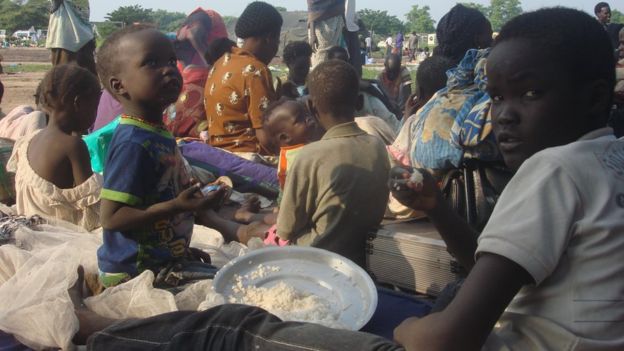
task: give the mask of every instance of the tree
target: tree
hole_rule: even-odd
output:
[[[275,6],[275,9],[279,12],[286,12],[288,11],[286,7],[279,6]]]
[[[387,13],[387,11],[383,11],[367,9],[358,11],[358,16],[369,30],[381,35],[390,35],[400,31],[404,30],[404,25],[396,16],[392,16]]]
[[[478,10],[485,16],[489,18],[490,14],[490,8],[487,6],[480,4],[472,2],[466,2],[461,4],[467,7],[474,8]]]
[[[105,18],[109,21],[114,22],[121,22],[127,25],[135,23],[143,23],[147,22],[149,23],[153,22],[153,13],[152,9],[146,9],[139,5],[134,5],[130,6],[122,6],[112,12],[107,14]]]
[[[152,13],[151,17],[153,22],[157,25],[159,29],[165,32],[175,32],[181,27],[187,16],[183,13],[179,12],[172,12],[164,10],[157,10]]]
[[[46,0],[34,0],[17,2],[17,3],[10,0],[2,0],[0,3],[0,25],[1,29],[5,29],[9,32],[13,32],[17,30],[22,30],[29,29],[31,26],[37,28],[43,28],[48,26],[49,18],[49,2]]]
[[[227,16],[222,16],[223,21],[226,27],[227,27],[234,23],[238,20],[238,18],[233,16],[229,16],[225,15]]]
[[[408,14],[406,15],[407,21],[405,24],[406,30],[411,31],[418,33],[431,33],[435,31],[435,21],[431,17],[429,11],[431,9],[427,6],[419,7],[418,5],[414,5]]]
[[[611,16],[611,23],[617,23],[624,24],[624,14],[616,9],[612,9]]]
[[[493,31],[499,31],[503,25],[511,19],[519,15],[523,12],[519,0],[491,0],[489,10],[489,19],[491,23]]]

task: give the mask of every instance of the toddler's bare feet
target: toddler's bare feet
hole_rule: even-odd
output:
[[[234,213],[234,218],[237,222],[244,223],[249,223],[253,221],[254,216],[260,212],[261,208],[261,204],[259,198],[256,196],[252,196],[247,198],[238,210]]]
[[[240,243],[247,244],[250,239],[254,237],[257,237],[264,240],[270,227],[270,226],[262,222],[253,222],[247,225],[241,225],[238,229],[236,234]]]

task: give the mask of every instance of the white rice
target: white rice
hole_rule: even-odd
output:
[[[279,267],[264,266],[260,265],[257,269],[244,276],[236,275],[233,293],[228,299],[229,303],[245,304],[259,307],[264,309],[275,315],[285,321],[295,321],[315,323],[334,328],[346,328],[343,324],[339,322],[340,313],[336,311],[328,301],[322,298],[300,290],[288,285],[282,281],[271,287],[258,287],[252,284],[247,284],[244,282],[268,276],[272,272],[278,271]]]

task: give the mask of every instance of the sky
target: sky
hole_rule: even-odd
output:
[[[184,0],[91,0],[91,21],[103,21],[106,14],[121,6],[125,6],[138,4],[145,8],[160,9],[189,13],[197,7],[212,8],[221,14],[238,17],[250,0],[214,0],[210,1]],[[400,20],[405,21],[405,14],[409,12],[412,5],[429,5],[431,14],[434,20],[438,20],[456,3],[461,0],[437,0],[429,2],[423,1],[397,0],[356,0],[357,9],[369,8],[376,10],[386,10],[389,14],[397,16]],[[521,0],[524,11],[537,9],[541,7],[563,5],[583,10],[589,13],[593,13],[593,7],[599,0]],[[306,10],[306,0],[264,0],[276,6],[282,6],[290,10]],[[608,1],[614,9],[624,12],[624,1],[619,0],[615,1]],[[490,1],[474,0],[470,2],[486,4]]]

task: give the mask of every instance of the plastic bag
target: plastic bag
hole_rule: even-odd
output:
[[[109,145],[112,139],[114,132],[119,124],[120,118],[116,117],[113,121],[94,132],[84,137],[83,139],[87,146],[90,155],[91,165],[93,172],[99,173],[103,172]]]

